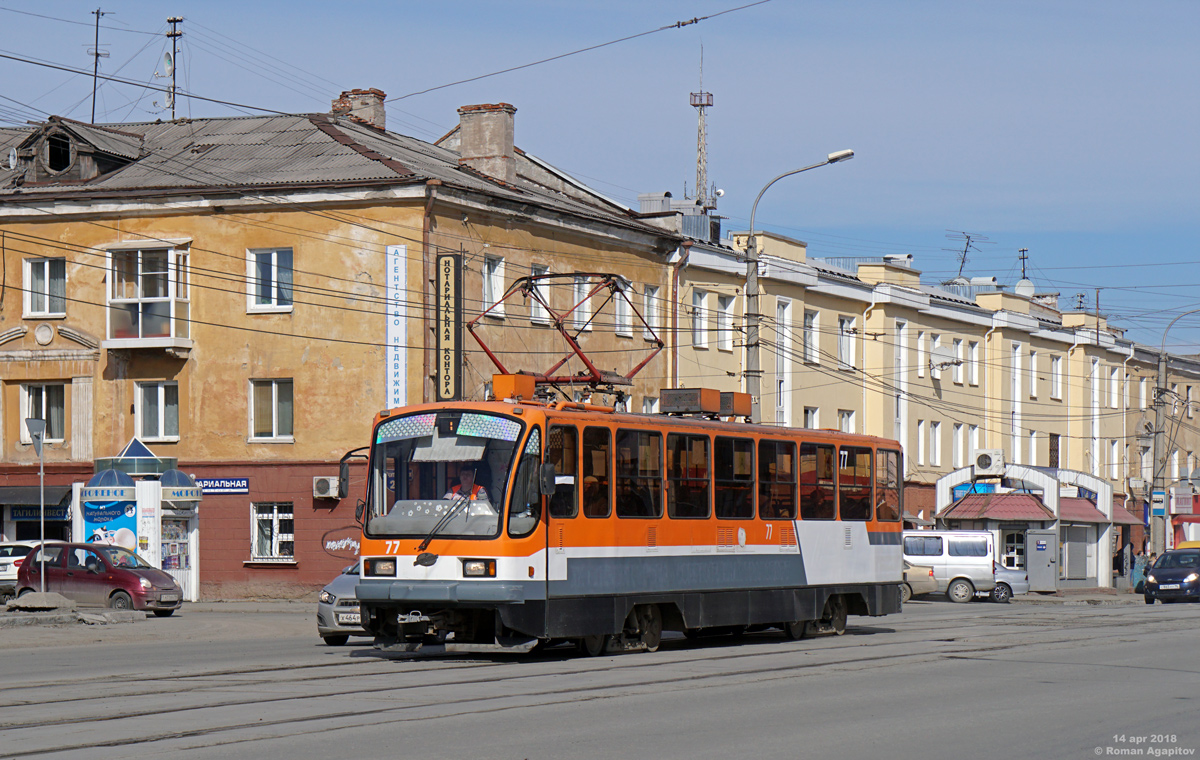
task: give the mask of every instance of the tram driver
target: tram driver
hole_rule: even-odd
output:
[[[480,467],[478,462],[469,462],[461,465],[458,472],[459,484],[452,487],[442,498],[448,500],[457,499],[461,493],[466,493],[471,501],[477,501],[490,502],[487,492],[483,485],[475,482],[476,475]]]

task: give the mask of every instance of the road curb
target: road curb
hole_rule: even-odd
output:
[[[145,613],[136,611],[87,611],[83,612],[73,611],[60,613],[56,612],[32,613],[18,612],[0,613],[0,628],[11,628],[29,626],[44,626],[77,624],[100,625],[132,623],[145,618]]]

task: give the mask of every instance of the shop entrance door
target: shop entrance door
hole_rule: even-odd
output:
[[[162,569],[174,578],[181,588],[184,600],[195,600],[191,580],[192,576],[193,550],[190,534],[188,519],[171,518],[163,516],[161,527],[161,561]]]
[[[1026,532],[1025,541],[1026,552],[1025,556],[1027,573],[1030,584],[1030,590],[1036,592],[1055,592],[1057,588],[1057,557],[1058,551],[1056,530],[1030,530]]]

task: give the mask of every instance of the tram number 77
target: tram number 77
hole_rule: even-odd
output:
[[[385,554],[397,554],[400,546],[400,541],[396,540],[387,540],[385,543]]]
[[[766,525],[766,539],[769,540],[771,539],[773,531],[773,524],[769,522]]]

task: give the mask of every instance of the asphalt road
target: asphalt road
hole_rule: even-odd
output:
[[[521,657],[386,658],[375,654],[366,638],[336,649],[319,642],[308,605],[280,605],[277,611],[186,610],[177,617],[116,626],[0,629],[0,755],[7,757],[159,757],[182,750],[194,758],[576,758],[1082,758],[1102,756],[1195,756],[1200,749],[1199,605],[1060,606],[916,601],[895,617],[850,619],[847,634],[790,642],[775,632],[694,641],[667,639],[658,652],[583,658],[564,651]]]

